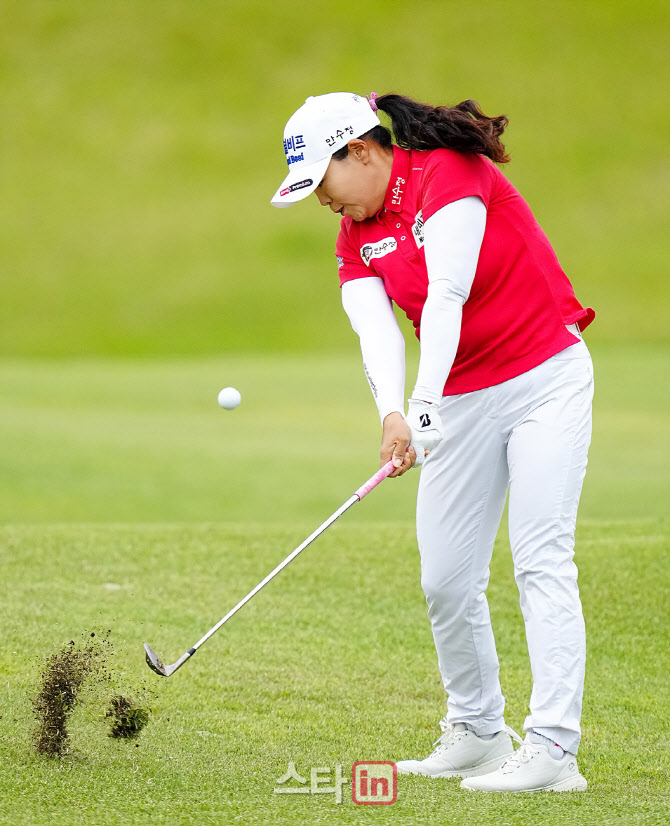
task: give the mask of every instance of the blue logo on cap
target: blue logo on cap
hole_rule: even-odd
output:
[[[286,138],[283,140],[285,153],[287,155],[294,150],[304,149],[306,145],[304,140],[303,135],[297,135]]]

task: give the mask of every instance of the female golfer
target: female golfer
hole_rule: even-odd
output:
[[[594,319],[594,312],[581,306],[548,241],[524,200],[495,165],[509,161],[500,139],[508,119],[485,116],[473,100],[451,107],[425,105],[399,95],[363,97],[345,92],[312,97],[288,120],[283,139],[290,171],[271,203],[286,207],[314,192],[320,203],[342,217],[336,252],[344,307],[360,340],[365,370],[382,421],[381,462],[393,459],[396,477],[425,457],[418,493],[417,528],[422,581],[448,708],[434,752],[424,759],[398,761],[398,772],[462,778],[461,787],[485,791],[585,790],[587,784],[577,767],[585,656],[584,624],[573,557],[575,524],[591,435],[592,363],[580,332]],[[499,668],[486,597],[490,560],[508,489],[510,539],[533,676],[525,741],[515,753],[504,718]],[[404,341],[392,311],[392,301],[405,311],[420,337],[421,355],[415,387],[404,416]],[[395,141],[378,120],[377,108],[389,116]]]

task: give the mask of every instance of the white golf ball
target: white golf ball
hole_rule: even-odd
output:
[[[232,387],[226,387],[219,392],[218,397],[218,403],[222,408],[230,410],[238,407],[241,401],[241,395],[239,391]]]

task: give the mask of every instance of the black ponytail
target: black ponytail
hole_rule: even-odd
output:
[[[390,94],[377,97],[375,105],[389,116],[396,143],[405,149],[425,150],[448,148],[463,153],[474,153],[484,155],[497,163],[507,163],[510,159],[500,138],[509,122],[507,116],[489,117],[484,114],[475,100],[466,100],[453,107],[441,106],[434,107],[401,95]]]
[[[510,159],[500,138],[508,124],[507,116],[489,117],[484,114],[475,100],[466,100],[453,107],[442,106],[434,107],[400,95],[390,94],[375,98],[377,107],[389,116],[396,143],[405,149],[426,150],[447,148],[466,154],[471,153],[482,154],[497,163],[507,163]],[[388,150],[392,145],[392,134],[385,126],[379,125],[359,137],[373,140]],[[348,154],[348,145],[332,154],[334,160],[344,160]]]

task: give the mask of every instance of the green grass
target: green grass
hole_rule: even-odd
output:
[[[207,359],[132,361],[87,360],[62,362],[0,361],[0,436],[3,458],[0,468],[0,522],[40,522],[287,521],[305,518],[320,522],[377,468],[379,424],[357,352],[338,356],[248,356]],[[581,509],[582,517],[602,519],[639,518],[666,513],[670,494],[670,390],[662,378],[667,373],[668,349],[627,345],[594,350],[596,381],[594,437]],[[384,500],[374,496],[347,518],[412,520],[417,475],[389,482]],[[219,389],[227,384],[239,387],[244,400],[236,411],[222,411],[215,401]],[[408,386],[413,379],[416,351],[410,349]]]
[[[153,676],[143,664],[142,642],[148,640],[172,662],[312,528],[307,521],[288,526],[249,524],[148,526],[18,526],[3,528],[3,705],[0,726],[0,822],[10,824],[164,823],[168,824],[277,823],[528,823],[663,824],[670,803],[667,705],[670,658],[667,647],[668,523],[650,519],[644,522],[582,522],[578,539],[581,589],[588,627],[589,657],[580,766],[591,784],[586,795],[485,798],[462,793],[455,782],[402,777],[394,807],[356,807],[347,793],[340,807],[331,796],[278,796],[272,790],[292,759],[303,776],[313,766],[343,765],[347,776],[355,760],[384,760],[427,753],[444,707],[419,579],[412,527],[405,522],[340,523],[245,609],[186,666],[168,681]],[[136,747],[107,738],[101,698],[76,712],[71,735],[74,753],[58,763],[36,756],[31,749],[29,701],[37,686],[40,662],[55,645],[87,631],[111,628],[116,649],[112,672],[117,689],[155,685],[154,712]],[[531,679],[507,544],[500,541],[495,551],[490,598],[501,660],[508,722],[519,729],[526,713]]]
[[[138,0],[110,3],[81,0],[0,0],[0,115],[3,125],[0,159],[0,353],[16,355],[157,354],[333,350],[345,345],[352,335],[340,309],[333,251],[337,222],[312,202],[283,212],[268,204],[285,171],[281,136],[285,121],[307,96],[340,89],[404,92],[438,104],[475,97],[489,113],[511,117],[506,139],[514,161],[505,171],[535,209],[582,301],[598,309],[594,337],[609,344],[620,340],[669,341],[666,317],[670,170],[667,153],[670,113],[663,90],[670,88],[670,63],[666,60],[670,6],[661,0],[559,0],[552,2],[488,0],[479,4],[369,0],[362,15],[323,0],[286,5],[268,0]]]
[[[182,671],[166,681],[150,674],[141,657],[144,640],[173,661],[292,550],[376,468],[378,426],[357,356],[298,358],[258,357],[140,361],[0,362],[0,443],[4,446],[0,479],[2,576],[0,674],[0,824],[251,823],[471,823],[664,824],[670,802],[667,706],[669,549],[668,389],[660,380],[669,358],[664,347],[595,348],[596,377],[595,432],[578,531],[577,551],[589,646],[580,766],[591,784],[586,795],[496,798],[463,795],[455,783],[402,778],[394,807],[337,806],[332,795],[279,796],[272,790],[292,759],[303,776],[313,766],[350,766],[358,759],[391,759],[428,753],[444,703],[424,604],[412,521],[417,475],[385,483],[327,533],[221,631]],[[38,757],[31,746],[31,703],[46,656],[70,639],[111,628],[115,650],[109,694],[156,689],[151,720],[136,746],[106,737],[105,686],[72,719],[73,753],[58,763]],[[493,557],[490,596],[510,725],[520,728],[526,712],[531,676],[504,526]],[[217,409],[216,393],[224,383],[240,387],[244,402],[234,413]]]

